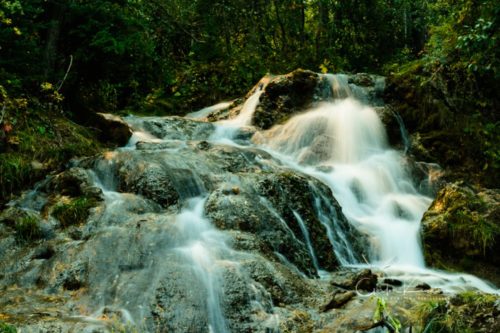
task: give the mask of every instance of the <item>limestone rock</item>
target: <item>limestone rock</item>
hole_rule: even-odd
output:
[[[348,302],[354,297],[355,297],[356,293],[352,291],[338,291],[338,290],[334,292],[334,293],[331,300],[326,304],[321,307],[321,312],[325,312],[330,310],[332,309],[339,308],[346,304]]]

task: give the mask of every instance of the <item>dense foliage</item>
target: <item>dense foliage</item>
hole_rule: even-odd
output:
[[[397,92],[394,97],[402,104],[401,111],[409,122],[410,130],[425,133],[423,145],[434,148],[436,161],[445,166],[461,170],[462,177],[470,181],[479,179],[488,186],[495,187],[500,186],[500,120],[499,116],[500,100],[498,93],[500,86],[500,50],[497,43],[500,36],[499,28],[500,6],[497,1],[482,1],[466,0],[448,1],[441,0],[430,2],[429,11],[434,24],[429,27],[429,38],[420,56],[415,60],[390,67]]]
[[[425,7],[421,1],[416,3],[406,0],[353,0],[349,1],[319,0],[228,1],[130,0],[81,1],[3,0],[0,4],[2,21],[0,67],[6,90],[19,92],[36,91],[42,82],[52,83],[66,98],[72,112],[85,113],[84,108],[114,110],[140,105],[146,96],[148,103],[163,107],[168,113],[195,108],[226,98],[240,95],[266,72],[285,72],[301,67],[317,71],[360,70],[378,71],[382,65],[401,51],[415,54],[422,46],[425,30]],[[63,85],[66,70],[68,74]]]

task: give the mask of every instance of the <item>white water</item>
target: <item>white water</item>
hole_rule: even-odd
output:
[[[186,117],[196,119],[201,119],[205,118],[212,113],[226,109],[235,101],[229,101],[227,102],[223,102],[207,107],[204,108],[198,111],[187,114]]]
[[[333,98],[342,99],[354,96],[348,84],[348,79],[347,75],[343,74],[324,74],[323,76],[328,82],[331,89],[332,95],[333,93]]]
[[[314,249],[312,245],[308,230],[301,216],[295,211],[293,211],[293,214],[299,224],[299,226],[306,242],[307,247],[311,257],[315,269],[318,273],[320,270],[318,260],[315,254]]]
[[[179,249],[191,262],[194,272],[198,277],[203,285],[207,293],[207,308],[209,323],[209,332],[220,333],[228,332],[227,325],[221,307],[222,288],[220,272],[217,265],[218,253],[225,251],[229,251],[225,243],[225,239],[222,233],[215,229],[206,218],[204,218],[203,211],[205,199],[195,198],[188,201],[188,205],[180,214],[176,216],[176,224],[182,234],[189,237],[187,244]]]
[[[224,120],[218,122],[216,130],[210,139],[217,142],[223,143],[227,143],[232,144],[231,140],[234,139],[240,128],[251,125],[253,115],[259,102],[260,97],[264,91],[264,86],[259,86],[254,92],[245,102],[242,107],[239,114],[235,118]]]
[[[419,238],[420,219],[431,202],[430,198],[420,195],[413,186],[401,163],[401,154],[388,148],[383,126],[374,110],[349,98],[335,103],[327,103],[293,118],[284,125],[275,127],[261,136],[260,141],[271,149],[289,157],[293,162],[298,163],[295,167],[318,178],[331,187],[346,216],[357,228],[370,235],[372,245],[370,259],[372,263],[384,265],[389,264],[424,267],[424,263]],[[318,171],[318,167],[324,169],[332,171]]]
[[[172,251],[180,254],[197,278],[206,294],[206,309],[208,320],[208,333],[225,333],[230,331],[223,313],[221,300],[223,296],[221,269],[222,264],[227,265],[226,263],[237,264],[223,259],[234,252],[226,244],[227,237],[220,231],[216,229],[204,215],[204,206],[206,198],[200,196],[186,199],[184,206],[178,214],[173,216],[175,228],[177,229],[177,239],[179,246],[172,249],[164,249],[165,253]],[[113,163],[109,160],[102,160],[95,167],[93,174],[95,185],[103,191],[106,205],[104,215],[111,219],[121,220],[113,216],[133,206],[135,200],[139,200],[132,194],[115,192],[116,186],[113,181],[112,173]],[[100,319],[104,309],[116,308],[117,312],[121,313],[121,319],[126,327],[135,328],[140,327],[134,321],[131,314],[126,310],[127,304],[102,304],[101,308],[91,316],[82,319],[94,321],[96,327],[110,324]],[[156,286],[153,282],[157,278],[153,272],[150,277],[151,287]],[[154,141],[160,140],[146,133],[146,137]],[[145,304],[150,291],[144,289]],[[131,142],[135,140],[135,135],[142,132],[134,132]],[[200,187],[196,193],[203,193],[204,189]],[[135,149],[129,142],[128,149]],[[144,314],[140,313],[137,317],[142,319]],[[108,291],[105,285],[103,295]]]

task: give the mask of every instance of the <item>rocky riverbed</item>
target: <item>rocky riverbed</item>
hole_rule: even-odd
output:
[[[197,119],[174,117],[129,117],[124,120],[101,114],[100,127],[113,129],[104,139],[116,142],[123,147],[84,159],[75,158],[61,174],[51,175],[10,203],[0,216],[0,321],[16,327],[21,332],[356,332],[370,329],[457,332],[467,327],[478,332],[500,331],[500,303],[494,287],[471,276],[425,271],[406,274],[378,264],[376,252],[380,241],[353,219],[353,215],[341,205],[340,194],[320,176],[332,173],[337,166],[326,163],[326,141],[313,141],[314,149],[296,165],[263,144],[274,138],[273,126],[286,124],[290,119],[326,101],[352,97],[372,106],[387,129],[387,140],[408,153],[397,155],[405,174],[411,175],[412,196],[438,195],[423,217],[424,254],[428,264],[439,268],[466,271],[498,283],[498,191],[472,189],[461,183],[447,183],[439,167],[418,161],[410,154],[417,148],[408,144],[400,121],[390,107],[383,105],[384,77],[363,74],[328,77],[300,70],[283,76],[264,77],[246,97]],[[233,129],[221,137],[219,125],[238,117],[255,91],[262,91],[249,125]],[[401,204],[394,214],[403,219],[412,214]],[[352,190],[362,198],[362,184]],[[477,262],[464,264],[461,257]]]

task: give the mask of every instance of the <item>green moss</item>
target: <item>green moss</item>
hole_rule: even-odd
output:
[[[62,227],[67,227],[71,225],[80,224],[84,223],[89,215],[89,210],[96,206],[96,199],[84,196],[76,198],[73,198],[66,202],[62,202],[55,205],[52,211],[52,215],[61,222]]]
[[[478,329],[485,325],[488,327],[486,317],[495,315],[491,312],[495,310],[495,304],[498,300],[498,296],[470,291],[466,291],[455,296],[448,302],[443,301],[438,303],[430,302],[420,307],[419,314],[423,320],[423,333],[452,333],[457,332],[464,333],[482,331],[487,331]]]
[[[312,332],[314,327],[314,323],[309,313],[299,310],[292,310],[290,317],[286,318],[287,319],[280,323],[280,328],[283,333],[292,333],[290,332],[301,333]]]
[[[17,329],[13,326],[8,324],[1,321],[0,322],[0,333],[17,333]]]
[[[443,217],[447,222],[453,238],[460,238],[467,239],[468,248],[473,249],[481,249],[483,255],[485,255],[487,249],[493,247],[496,238],[500,237],[500,231],[498,226],[494,223],[483,218],[481,212],[484,208],[484,202],[479,198],[469,193],[462,192],[462,197],[458,199],[452,207]]]
[[[12,127],[12,131],[8,134],[7,141],[0,154],[0,205],[9,200],[11,196],[30,186],[50,171],[61,169],[69,159],[78,156],[88,156],[97,153],[100,149],[100,145],[89,130],[62,117],[48,117],[40,115],[34,111],[28,110],[26,115],[10,115],[9,123],[15,123]]]
[[[497,300],[498,302],[498,296],[491,294],[486,294],[473,291],[465,291],[455,296],[454,301],[455,304],[463,305],[464,304],[469,304],[476,307],[493,306]]]

